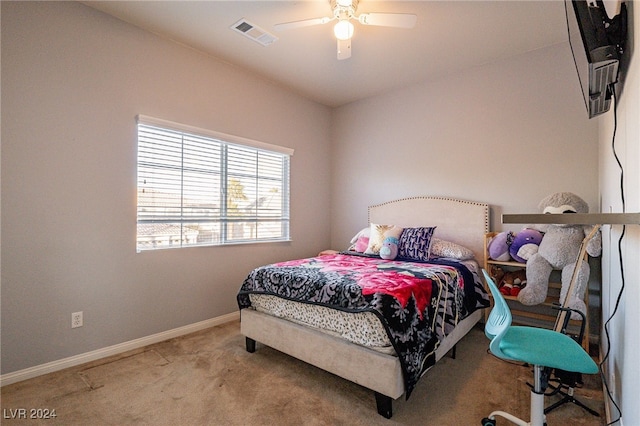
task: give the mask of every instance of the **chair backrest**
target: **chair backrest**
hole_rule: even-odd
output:
[[[487,271],[483,269],[483,273],[494,301],[494,305],[485,325],[485,334],[491,340],[490,349],[496,356],[503,358],[509,358],[500,351],[500,341],[511,325],[512,321],[512,316],[509,308],[503,296],[498,289],[496,284]]]

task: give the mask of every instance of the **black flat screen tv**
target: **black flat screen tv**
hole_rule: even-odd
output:
[[[565,8],[569,40],[589,119],[609,111],[611,103],[611,86],[618,81],[621,54],[626,37],[626,8],[623,2],[620,13],[612,18],[608,17],[602,0],[565,0]]]

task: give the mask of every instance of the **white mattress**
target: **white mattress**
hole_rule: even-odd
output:
[[[308,304],[287,300],[272,295],[250,294],[251,306],[258,311],[289,320],[296,323],[314,328],[327,333],[337,336],[354,343],[388,354],[396,354],[384,327],[376,315],[372,312],[350,313],[322,306]]]

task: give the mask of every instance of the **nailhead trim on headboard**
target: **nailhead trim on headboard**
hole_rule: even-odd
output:
[[[368,209],[368,223],[371,223],[370,217],[370,213],[371,209],[377,207],[409,200],[420,199],[435,200],[439,200],[455,202],[475,205],[485,207],[485,232],[489,232],[489,205],[486,203],[464,200],[448,197],[417,196],[413,197],[407,197],[378,204],[369,206]]]

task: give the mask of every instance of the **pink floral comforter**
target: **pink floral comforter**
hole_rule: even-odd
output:
[[[300,302],[326,306],[349,312],[373,312],[380,318],[399,357],[404,375],[407,399],[424,371],[435,363],[435,351],[441,339],[445,336],[463,319],[477,309],[488,306],[488,298],[479,277],[462,264],[449,260],[435,260],[424,263],[398,260],[390,261],[374,257],[364,257],[341,253],[278,263],[257,268],[251,272],[242,285],[237,297],[240,309],[250,306],[249,293],[273,295]]]

